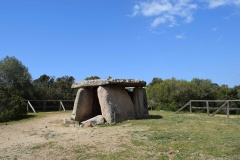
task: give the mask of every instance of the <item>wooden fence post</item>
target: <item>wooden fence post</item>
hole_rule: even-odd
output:
[[[228,100],[227,107],[227,118],[229,118],[229,113],[230,115],[229,110],[229,105],[230,107],[229,102]]]
[[[61,106],[65,112],[65,108],[61,100],[60,103],[60,108],[61,110]]]
[[[29,100],[28,102],[29,106],[30,106],[34,113],[36,113],[35,109],[33,107],[30,102]]]
[[[192,101],[190,99],[190,113],[192,113]]]
[[[209,115],[209,101],[206,101],[207,113],[208,117]]]

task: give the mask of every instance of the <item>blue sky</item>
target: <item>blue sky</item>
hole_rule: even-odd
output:
[[[210,79],[219,85],[226,84],[232,87],[240,84],[240,0],[131,0],[43,0],[0,0],[0,60],[6,56],[15,56],[28,68],[34,80],[44,74],[51,76],[60,77],[66,75],[74,77],[76,81],[80,81],[87,77],[96,75],[106,79],[109,75],[115,78],[130,78],[146,80],[148,84],[155,77],[159,77],[165,79],[173,77],[190,81],[194,78]]]

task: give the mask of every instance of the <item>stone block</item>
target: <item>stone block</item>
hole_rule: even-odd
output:
[[[103,116],[107,122],[107,123],[112,124],[123,121],[129,119],[134,119],[135,117],[135,115],[133,103],[130,97],[127,92],[123,86],[113,85],[107,85],[103,86],[99,86],[97,90],[99,102],[101,107],[101,111]]]
[[[81,128],[92,127],[100,124],[104,124],[105,122],[105,120],[103,116],[102,115],[98,115],[88,120],[81,122],[80,128],[81,126]]]
[[[72,113],[72,117],[75,121],[79,121],[80,122],[87,119],[91,118],[93,107],[93,91],[90,89],[84,88],[80,88],[77,93],[74,104],[73,112]]]
[[[136,87],[135,89],[134,87],[133,94],[133,101],[136,117],[137,118],[145,118],[149,116],[148,112],[147,99],[146,94],[146,90],[144,88],[140,88]]]

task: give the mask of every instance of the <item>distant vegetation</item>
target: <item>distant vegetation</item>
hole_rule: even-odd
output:
[[[174,78],[170,79],[163,80],[160,78],[153,78],[152,82],[147,86],[147,90],[148,102],[150,106],[154,109],[170,110],[175,111],[181,107],[185,104],[190,100],[231,100],[240,99],[240,85],[230,88],[226,85],[219,86],[218,84],[212,82],[208,79],[201,79],[195,78],[189,82],[185,80],[178,80]],[[240,104],[236,102],[233,107],[240,107]]]
[[[73,100],[75,97],[76,90],[71,89],[71,85],[75,80],[73,76],[65,76],[57,78],[44,74],[33,81],[27,67],[23,65],[23,63],[14,57],[7,56],[0,61],[0,122],[12,120],[18,118],[27,113],[26,108],[26,100]],[[183,105],[192,99],[240,99],[240,85],[230,89],[227,85],[218,86],[220,85],[211,82],[211,80],[207,80],[195,78],[190,82],[183,80],[178,80],[174,78],[165,80],[158,78],[154,78],[147,87],[147,94],[149,106],[154,109],[175,110]],[[97,76],[85,77],[87,78],[84,80],[99,79],[101,78]],[[110,75],[108,78],[111,79]]]
[[[31,74],[29,72],[27,67],[22,64],[19,60],[14,57],[9,57],[7,56],[0,61],[0,122],[8,121],[16,119],[27,113],[26,106],[26,100],[68,100],[72,100],[76,97],[73,89],[70,88],[75,79],[71,76],[65,76],[58,78],[52,77],[54,76],[49,76],[45,74],[40,76],[38,79],[32,80]]]

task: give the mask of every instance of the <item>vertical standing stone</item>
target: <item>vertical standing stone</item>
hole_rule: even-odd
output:
[[[75,100],[74,104],[74,108],[72,114],[72,118],[76,121],[80,121],[80,122],[87,119],[91,118],[92,111],[93,105],[93,94],[92,90],[84,88],[84,89],[82,88],[78,90]]]
[[[137,118],[144,118],[149,116],[148,112],[147,99],[146,94],[146,90],[144,88],[140,88],[136,87],[135,89],[134,87],[133,96],[133,101],[135,112]]]
[[[131,99],[124,87],[120,86],[110,85],[106,85],[104,86],[100,86],[97,91],[98,93],[99,102],[101,107],[102,114],[103,116],[109,124],[113,124],[129,119],[133,119],[135,118],[134,107]]]

